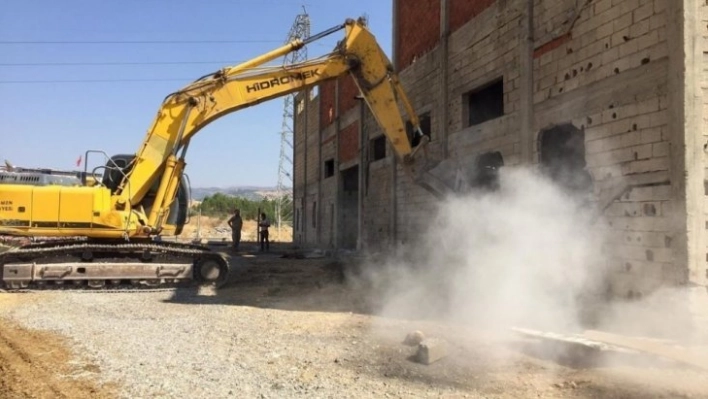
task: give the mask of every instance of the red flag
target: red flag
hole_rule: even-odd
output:
[[[80,166],[82,160],[82,156],[80,155],[76,162],[76,165],[77,167]]]

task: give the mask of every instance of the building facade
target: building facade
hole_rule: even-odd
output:
[[[436,156],[456,159],[471,167],[482,159],[501,161],[505,166],[536,165],[549,169],[587,171],[589,178],[586,186],[577,188],[591,190],[611,226],[613,293],[621,298],[646,293],[666,284],[693,287],[699,302],[705,302],[708,273],[706,231],[708,225],[705,180],[708,113],[703,112],[706,103],[708,12],[705,2],[691,0],[393,0],[393,62],[431,140],[430,149]],[[376,123],[357,98],[354,83],[347,77],[320,86],[318,95],[302,94],[297,105],[295,143],[295,241],[307,246],[382,249],[414,238],[437,199],[407,179]]]

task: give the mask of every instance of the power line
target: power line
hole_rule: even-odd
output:
[[[244,61],[148,61],[144,62],[138,61],[135,62],[129,61],[127,62],[33,62],[11,63],[0,63],[0,65],[5,67],[10,66],[91,66],[132,65],[172,65],[205,64],[219,64],[228,65],[240,63]]]
[[[167,40],[163,41],[157,40],[138,40],[134,41],[126,40],[117,40],[113,41],[109,40],[97,41],[50,41],[46,40],[28,41],[12,41],[2,40],[0,44],[20,44],[24,45],[31,44],[109,44],[222,44],[245,43],[282,43],[278,40]]]
[[[135,82],[166,82],[175,81],[190,82],[196,80],[193,76],[192,78],[184,78],[180,79],[176,78],[159,78],[137,79],[83,79],[69,80],[71,79],[64,80],[60,79],[52,80],[8,80],[0,81],[0,84],[42,84],[65,83],[112,83]]]

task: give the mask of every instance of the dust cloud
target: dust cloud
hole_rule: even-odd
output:
[[[570,194],[535,170],[520,168],[501,168],[499,189],[491,192],[479,192],[443,201],[429,225],[410,244],[399,248],[396,254],[369,263],[359,277],[375,292],[376,303],[371,304],[380,316],[398,318],[430,319],[507,332],[513,326],[560,332],[580,332],[584,313],[584,304],[601,295],[605,272],[603,253],[602,229],[590,207],[584,205],[584,199]]]
[[[561,185],[536,169],[505,167],[499,171],[499,189],[490,191],[479,191],[441,201],[431,220],[408,243],[397,247],[395,253],[370,257],[350,280],[365,288],[368,310],[381,317],[381,325],[373,326],[377,333],[388,334],[385,320],[414,321],[413,325],[456,326],[503,339],[518,337],[511,330],[515,327],[564,334],[580,334],[593,329],[629,335],[670,339],[678,343],[705,339],[706,332],[692,326],[687,310],[686,291],[681,287],[657,289],[640,297],[626,298],[612,297],[611,288],[620,264],[612,252],[621,236],[594,206],[590,191],[584,197],[566,184]],[[704,289],[699,294],[707,306]]]

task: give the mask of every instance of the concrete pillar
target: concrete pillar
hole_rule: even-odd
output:
[[[320,170],[318,178],[317,203],[318,205],[316,217],[316,224],[315,239],[317,246],[321,246],[322,242],[321,234],[322,216],[322,208],[321,204],[322,192],[322,181],[324,177],[322,171],[323,167],[322,152],[322,141],[323,130],[321,127],[320,117],[318,116],[316,125],[317,125],[318,138],[317,145],[318,170]],[[321,115],[320,111],[317,115]],[[308,93],[308,99],[309,97],[309,91]]]
[[[440,77],[440,96],[438,100],[438,117],[439,119],[437,136],[441,138],[441,154],[443,159],[447,158],[449,153],[448,142],[448,123],[449,117],[448,88],[449,72],[448,68],[449,52],[449,37],[450,33],[449,26],[449,20],[450,0],[441,0],[440,21],[440,49],[439,53]]]
[[[395,245],[397,241],[397,208],[396,204],[397,200],[397,158],[394,156],[391,163],[391,167],[390,171],[391,175],[390,207],[389,220],[390,244]],[[398,10],[398,0],[393,0],[392,3],[393,10],[392,11],[392,54],[395,72],[399,72],[398,57],[398,37],[399,33],[397,28]],[[391,149],[390,145],[387,141],[387,148]]]
[[[675,266],[683,271],[684,281],[676,282],[687,287],[686,302],[694,327],[708,333],[708,292],[706,288],[705,232],[703,212],[703,160],[701,134],[703,125],[702,116],[702,91],[700,86],[702,51],[700,44],[701,36],[698,22],[701,14],[698,2],[694,0],[667,0],[667,36],[670,60],[669,71],[669,131],[671,135],[671,176],[673,200],[673,230],[675,234],[673,251]]]
[[[341,222],[339,218],[340,214],[338,210],[341,202],[341,179],[340,162],[339,139],[341,124],[339,102],[340,104],[340,80],[338,77],[335,81],[334,111],[335,115],[334,120],[335,136],[334,140],[335,154],[334,158],[335,162],[335,173],[333,177],[335,181],[335,200],[332,217],[335,222],[332,234],[331,240],[333,248],[339,248],[340,244],[339,239],[339,231],[341,224]],[[322,208],[323,204],[318,204],[318,209]]]
[[[304,170],[303,181],[303,193],[301,209],[301,221],[302,241],[303,245],[307,246],[308,242],[307,228],[308,184],[308,156],[309,136],[308,132],[309,130],[307,101],[305,101],[305,106],[303,112],[304,113],[303,120],[304,120],[302,132],[304,135],[304,157],[303,166]],[[297,105],[295,105],[295,109],[292,110],[294,115],[297,115]]]
[[[533,10],[533,1],[523,0],[519,0],[519,6],[522,11],[519,50],[520,84],[519,137],[520,154],[519,155],[521,164],[531,164],[533,160],[532,156],[535,137],[534,124],[534,95],[533,84],[534,80],[533,69],[534,33]]]
[[[364,123],[365,109],[363,100],[360,99],[358,103],[359,115],[358,133],[359,143],[359,157],[358,180],[358,209],[357,228],[358,228],[356,249],[360,251],[363,249],[364,243],[363,227],[364,197],[365,155],[365,134]]]

